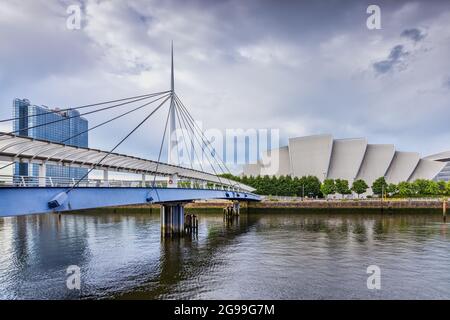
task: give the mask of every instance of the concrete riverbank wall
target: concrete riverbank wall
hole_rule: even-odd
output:
[[[241,208],[247,208],[269,209],[274,208],[281,209],[285,208],[290,209],[300,208],[305,209],[442,209],[443,207],[443,199],[431,199],[427,200],[419,199],[389,199],[381,201],[380,199],[361,199],[359,200],[303,200],[305,201],[297,200],[292,201],[288,200],[264,200],[260,202],[241,202]],[[197,201],[186,205],[186,208],[211,209],[216,208],[221,209],[228,205],[231,202],[225,201]],[[150,207],[147,205],[143,205],[141,206],[129,206],[134,208],[139,207],[146,208]],[[151,208],[159,208],[159,205],[152,205]]]
[[[324,200],[309,200],[304,201],[265,201],[258,203],[253,203],[249,204],[249,208],[293,208],[316,209],[391,209],[442,209],[443,204],[442,200],[383,200],[385,201],[377,200],[332,200],[328,201]]]

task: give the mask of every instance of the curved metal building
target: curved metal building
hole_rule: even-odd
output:
[[[265,175],[274,176],[289,175],[291,174],[289,154],[289,150],[287,146],[271,150],[262,154],[262,159],[260,162],[261,166],[260,167],[260,174]]]
[[[317,176],[321,180],[327,176],[333,145],[333,139],[331,135],[316,135],[312,136],[302,137],[289,139],[289,145],[288,145],[290,160],[290,164],[292,175],[299,177],[309,175]]]
[[[395,153],[395,149],[394,145],[390,144],[368,144],[367,146],[365,155],[360,167],[359,172],[356,179],[361,179],[365,181],[369,186],[378,178],[385,175],[393,159]]]
[[[334,140],[327,178],[335,179],[344,179],[352,182],[357,175],[365,154],[367,145],[367,140],[362,138],[356,139],[344,139]]]
[[[261,159],[258,163],[244,165],[243,175],[263,175],[275,176],[288,175],[299,177],[311,175],[317,177],[322,181],[327,178],[348,180],[350,184],[356,179],[363,179],[369,186],[378,178],[384,176],[388,183],[398,183],[404,181],[414,181],[418,179],[439,179],[440,175],[450,158],[450,152],[445,152],[421,159],[418,152],[410,152],[396,151],[393,144],[368,144],[366,138],[340,139],[335,139],[329,134],[290,138],[287,146],[264,153]]]

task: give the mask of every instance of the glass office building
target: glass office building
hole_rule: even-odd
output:
[[[79,112],[75,110],[61,111],[58,109],[51,109],[45,106],[32,105],[28,99],[15,99],[13,102],[13,117],[17,119],[14,122],[13,129],[17,135],[26,136],[38,139],[42,139],[74,146],[83,147],[88,147],[88,131],[88,121],[82,117],[79,116]],[[46,177],[55,177],[81,179],[87,173],[87,169],[81,168],[73,168],[51,165],[46,165]],[[14,176],[38,176],[39,169],[37,164],[16,163],[14,166]],[[42,125],[47,123],[49,125]],[[34,128],[31,127],[38,126]]]

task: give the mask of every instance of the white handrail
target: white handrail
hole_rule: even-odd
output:
[[[75,178],[63,177],[45,177],[33,176],[11,175],[0,175],[0,187],[45,187],[41,184],[44,180],[46,187],[72,187],[76,182]],[[109,187],[150,187],[154,184],[150,182],[142,184],[142,180],[120,180],[110,179],[106,180],[102,179],[91,179],[85,178],[79,183],[78,187],[102,187],[106,185]],[[177,186],[178,188],[207,189],[229,191],[236,191],[245,192],[245,190],[238,188],[220,184],[205,184],[202,180],[198,180],[195,182],[189,179],[180,179]],[[169,186],[167,180],[155,180],[155,187],[165,188]]]

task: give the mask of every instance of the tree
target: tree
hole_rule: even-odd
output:
[[[261,189],[262,194],[267,195],[272,195],[271,191],[271,180],[269,176],[265,174],[261,181]]]
[[[446,184],[446,188],[445,191],[446,189],[445,193],[446,195],[450,195],[450,182],[449,180]]]
[[[436,181],[428,180],[427,183],[427,185],[424,191],[425,191],[424,194],[429,195],[439,195],[440,193],[440,189],[438,184]]]
[[[320,195],[321,189],[321,185],[320,181],[317,177],[313,176],[303,176],[303,177],[299,179],[296,183],[296,194],[299,196],[310,196],[315,197]]]
[[[409,197],[414,196],[416,192],[414,187],[411,183],[407,182],[400,182],[398,185],[398,191],[399,195],[405,197]]]
[[[294,182],[291,176],[289,174],[287,177],[286,175],[285,182],[286,186],[285,189],[286,195],[291,196],[295,196],[296,194],[296,190],[294,184]]]
[[[335,182],[335,188],[337,193],[343,195],[343,196],[351,193],[351,192],[349,188],[349,184],[348,180],[342,179],[336,179]]]
[[[438,181],[438,186],[440,196],[441,195],[445,195],[446,193],[446,182],[441,180],[442,181]]]
[[[361,179],[358,179],[353,182],[351,190],[357,194],[359,199],[359,197],[360,195],[366,192],[369,187],[365,181]]]
[[[429,181],[425,179],[417,179],[412,183],[414,188],[415,188],[417,194],[419,195],[423,195],[427,194],[427,189],[429,186]]]
[[[269,195],[274,195],[276,196],[281,195],[279,191],[280,191],[279,184],[279,178],[275,177],[277,176],[272,176],[270,179],[270,183],[268,183],[267,187],[269,191]]]
[[[375,195],[382,195],[385,190],[386,192],[387,187],[387,183],[384,177],[380,177],[373,182],[372,186],[372,190]]]
[[[395,184],[394,183],[390,183],[387,187],[387,189],[386,190],[389,195],[392,196],[398,193],[398,186]]]
[[[312,196],[315,197],[319,196],[321,193],[320,186],[321,188],[321,183],[319,179],[315,176],[307,176],[306,180],[307,182],[307,188],[308,196]]]
[[[322,184],[320,189],[324,196],[327,197],[327,196],[335,193],[336,191],[335,181],[332,179],[326,179]]]
[[[232,175],[233,174],[227,173],[223,173],[225,174],[220,174],[219,176],[224,178],[227,179],[233,180],[236,181],[240,181],[240,177]]]

